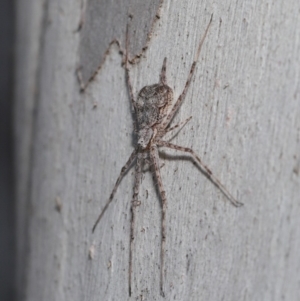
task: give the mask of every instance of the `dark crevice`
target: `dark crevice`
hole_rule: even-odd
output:
[[[39,45],[37,61],[38,62],[35,77],[35,90],[33,102],[32,120],[30,134],[29,157],[28,168],[27,183],[26,188],[27,194],[25,197],[25,205],[24,207],[26,212],[23,213],[25,217],[24,221],[23,230],[22,236],[26,237],[23,240],[24,242],[22,258],[19,263],[23,263],[23,267],[18,266],[19,277],[18,285],[22,285],[22,287],[18,287],[18,300],[26,300],[27,281],[28,279],[27,275],[29,263],[30,245],[29,233],[30,217],[30,212],[32,197],[33,172],[34,168],[35,149],[35,142],[38,130],[37,126],[37,122],[39,110],[40,90],[42,67],[42,60],[45,43],[45,37],[48,24],[48,14],[49,0],[44,0],[43,5],[43,15],[41,19],[40,27],[41,29],[39,39]],[[18,235],[22,235],[19,232]]]

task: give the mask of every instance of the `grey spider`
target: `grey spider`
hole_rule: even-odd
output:
[[[113,199],[117,189],[122,179],[135,160],[136,160],[135,171],[135,180],[133,196],[131,206],[130,248],[129,263],[129,277],[128,281],[129,291],[129,295],[131,295],[132,268],[132,253],[134,237],[135,208],[141,204],[138,200],[139,189],[141,181],[143,161],[149,153],[150,160],[156,179],[161,200],[162,209],[161,240],[160,293],[164,296],[163,284],[164,276],[164,258],[166,234],[166,218],[167,200],[160,172],[159,161],[158,147],[164,147],[188,153],[199,166],[206,175],[224,194],[234,206],[238,207],[243,204],[236,200],[213,174],[192,149],[176,145],[162,139],[166,133],[183,126],[191,119],[191,117],[183,122],[171,127],[170,124],[174,116],[180,107],[187,93],[203,43],[207,34],[212,21],[212,15],[209,23],[199,44],[198,49],[183,90],[181,94],[172,107],[173,95],[173,90],[167,85],[166,72],[166,68],[167,58],[164,59],[160,75],[159,83],[152,85],[143,87],[138,94],[137,100],[135,100],[128,65],[128,24],[126,32],[126,42],[125,65],[126,79],[130,98],[136,119],[137,131],[137,145],[130,156],[128,160],[121,170],[120,174],[115,184],[111,194],[94,225],[93,232],[101,219],[104,213]]]

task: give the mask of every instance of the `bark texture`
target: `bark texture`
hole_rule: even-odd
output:
[[[143,87],[157,82],[164,56],[168,58],[167,79],[176,99],[182,91],[197,47],[212,13],[213,22],[201,52],[195,75],[185,101],[173,123],[193,115],[192,119],[172,142],[193,148],[232,194],[245,205],[241,208],[234,208],[224,196],[199,170],[187,156],[161,149],[162,176],[168,201],[167,218],[165,300],[300,300],[300,151],[300,4],[299,0],[275,1],[221,1],[171,1],[153,2],[151,8],[138,10],[133,1],[120,1],[122,16],[88,32],[84,27],[88,22],[94,1],[87,2],[62,0],[44,1],[29,0],[17,2],[17,22],[15,125],[18,224],[18,287],[20,300],[163,300],[159,292],[161,219],[160,201],[150,172],[145,171],[140,192],[141,205],[137,209],[133,266],[133,296],[128,298],[128,276],[130,213],[133,184],[132,169],[123,180],[113,201],[93,235],[91,229],[108,198],[121,169],[132,151],[134,143],[132,117],[120,51],[124,49],[124,38],[126,14],[132,14],[130,58],[140,55],[131,68],[135,94]],[[85,52],[95,63],[93,72],[90,64],[84,76],[97,73],[81,94],[75,72],[78,67],[85,66]],[[94,57],[95,51],[82,45],[89,34],[94,37],[90,43],[103,43],[98,60]],[[86,12],[82,29],[78,32],[83,6]],[[110,38],[97,40],[96,30]],[[146,40],[147,49],[140,50]]]

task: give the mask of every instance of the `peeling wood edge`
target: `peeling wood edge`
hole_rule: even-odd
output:
[[[82,94],[95,79],[97,75],[100,71],[106,60],[108,55],[110,54],[111,48],[115,43],[119,49],[119,53],[123,56],[124,51],[121,46],[122,43],[117,39],[115,39],[110,42],[98,67],[96,70],[86,82],[84,82],[81,70],[82,70],[82,66],[77,67],[75,73],[80,87],[80,91]],[[145,44],[142,48],[142,51],[134,55],[133,58],[128,60],[130,64],[134,64],[138,63],[141,57],[147,50],[153,34],[154,28],[156,23],[161,17],[161,11],[163,4],[164,0],[161,0],[149,30]],[[82,28],[84,21],[85,16],[85,12],[83,12],[83,8],[85,11],[85,5],[81,3],[81,14],[79,24],[77,30],[74,32],[80,32]],[[130,13],[128,13],[128,18],[132,18],[134,16]]]
[[[111,41],[107,49],[104,54],[103,58],[100,64],[96,70],[88,80],[85,84],[84,82],[81,70],[82,70],[82,66],[79,66],[76,70],[76,74],[78,82],[79,82],[80,90],[81,93],[85,91],[87,88],[94,80],[104,64],[108,55],[109,55],[114,44],[116,44],[119,50],[119,52],[122,52],[121,45],[119,41],[115,39],[116,40]]]

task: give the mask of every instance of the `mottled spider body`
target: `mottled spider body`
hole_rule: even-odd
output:
[[[131,204],[130,248],[129,261],[129,277],[128,281],[129,287],[129,295],[131,295],[132,275],[132,254],[134,238],[135,208],[141,204],[138,198],[139,191],[142,175],[142,166],[149,153],[150,163],[157,181],[157,185],[161,199],[162,213],[162,222],[161,227],[162,231],[161,240],[161,257],[160,280],[160,287],[161,295],[164,296],[163,284],[164,278],[164,258],[166,234],[166,218],[167,200],[160,172],[158,147],[164,147],[188,153],[212,182],[220,189],[233,205],[237,207],[243,205],[234,198],[201,160],[192,149],[176,145],[162,139],[165,134],[179,127],[183,127],[191,118],[189,118],[185,121],[172,127],[169,126],[174,116],[180,107],[185,97],[195,70],[195,66],[199,56],[201,48],[208,31],[210,25],[212,21],[212,17],[199,44],[198,49],[183,90],[181,94],[173,105],[173,90],[167,85],[166,72],[166,66],[167,58],[164,59],[160,75],[159,83],[145,87],[141,89],[136,100],[135,99],[131,82],[128,64],[128,28],[127,26],[126,41],[125,68],[127,84],[131,103],[133,108],[136,121],[138,138],[137,145],[126,163],[122,169],[107,203],[106,203],[93,228],[93,232],[111,202],[122,179],[135,160],[135,180],[133,196]]]

